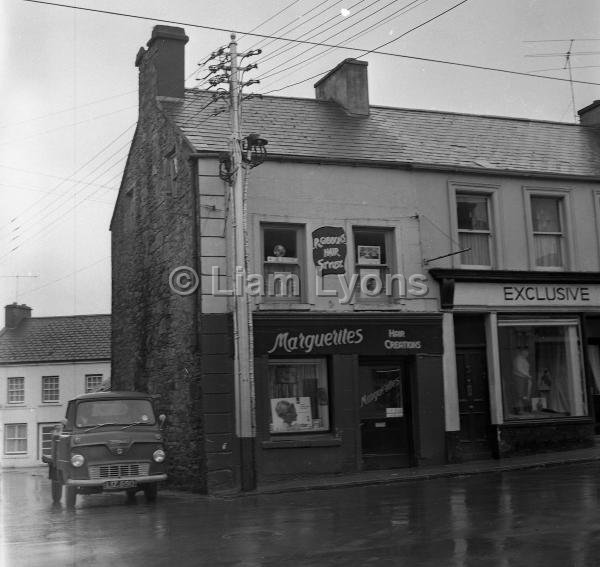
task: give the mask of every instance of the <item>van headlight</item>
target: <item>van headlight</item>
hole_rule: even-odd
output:
[[[73,454],[71,457],[71,465],[78,468],[84,465],[85,460],[84,456],[80,454]]]
[[[155,462],[160,463],[164,461],[166,456],[165,452],[161,449],[158,449],[154,451],[153,455],[153,459]]]

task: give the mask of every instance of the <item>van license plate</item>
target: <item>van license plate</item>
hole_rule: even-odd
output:
[[[137,482],[133,480],[111,480],[103,482],[103,488],[110,490],[125,489],[134,488],[137,486]]]

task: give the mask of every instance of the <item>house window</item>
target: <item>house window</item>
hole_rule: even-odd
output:
[[[456,194],[458,238],[460,250],[468,250],[460,254],[460,264],[474,266],[491,267],[492,263],[491,241],[492,237],[490,218],[490,199],[487,195],[465,194]]]
[[[266,225],[262,226],[263,251],[264,300],[270,301],[301,302],[303,288],[302,283],[303,252],[302,240],[303,234],[302,226],[283,225]]]
[[[18,454],[27,453],[27,424],[5,424],[5,439],[4,450],[5,454]]]
[[[59,402],[59,376],[43,376],[42,379],[42,403],[53,402]]]
[[[535,267],[559,268],[564,266],[564,259],[563,204],[563,199],[551,196],[531,196],[531,218],[533,234],[533,248]]]
[[[587,415],[586,393],[584,388],[578,325],[576,321],[507,320],[499,321],[498,332],[504,415],[505,421],[524,420],[556,419]]]
[[[393,288],[387,277],[391,271],[390,267],[392,256],[391,252],[393,231],[388,229],[368,228],[354,228],[353,233],[355,253],[355,263],[358,277],[356,295],[357,299],[362,300],[392,296],[390,292]]]
[[[297,432],[321,432],[330,430],[329,413],[329,392],[325,359],[313,359],[295,360],[283,359],[281,360],[270,360],[268,368],[270,420],[270,431],[274,434]]]
[[[24,377],[9,377],[7,381],[7,399],[8,403],[20,403],[24,402],[25,396],[24,381]]]
[[[52,451],[52,435],[56,428],[60,424],[56,423],[44,423],[39,425],[39,442],[40,442],[38,459],[41,459],[42,456],[50,456]]]
[[[85,376],[85,393],[90,393],[98,391],[102,385],[103,379],[103,374],[90,374]]]

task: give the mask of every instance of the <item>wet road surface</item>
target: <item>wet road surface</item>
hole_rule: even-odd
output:
[[[170,491],[159,492],[157,502],[148,505],[139,493],[135,503],[128,503],[123,493],[81,496],[74,511],[51,503],[49,482],[44,468],[2,472],[0,479],[0,564],[7,567],[102,566],[240,566],[348,566],[455,567],[470,566],[503,567],[521,566],[592,567],[600,565],[600,462],[537,469],[374,486],[219,499]]]

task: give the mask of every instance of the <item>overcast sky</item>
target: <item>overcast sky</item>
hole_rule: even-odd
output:
[[[128,147],[137,117],[137,69],[133,66],[137,51],[150,37],[154,21],[94,13],[15,0],[1,0],[0,5],[0,279],[0,300],[6,304],[17,300],[32,307],[36,316],[110,312],[110,241],[109,224]],[[573,79],[600,84],[600,3],[596,0],[470,0],[381,49],[392,53],[568,78],[564,56],[573,38]],[[374,49],[457,4],[459,0],[384,1],[284,0],[201,0],[147,1],[83,0],[75,5],[219,28],[297,38],[336,44],[344,42],[364,50]],[[570,83],[526,77],[374,54],[361,57],[369,62],[370,104],[574,122]],[[304,80],[275,94],[283,96],[313,97],[314,75],[323,74],[343,59],[360,55],[357,51],[312,49],[305,45],[290,46],[281,41],[262,40],[263,59],[253,77],[269,74],[255,90],[266,93]],[[184,26],[190,39],[186,49],[187,87],[197,87],[197,66],[209,53],[229,41],[229,33]],[[600,98],[599,85],[573,84],[575,108],[581,108]],[[246,36],[240,38],[240,50],[252,48],[261,38]],[[350,39],[372,25],[371,31]],[[529,44],[536,40],[562,40]]]

